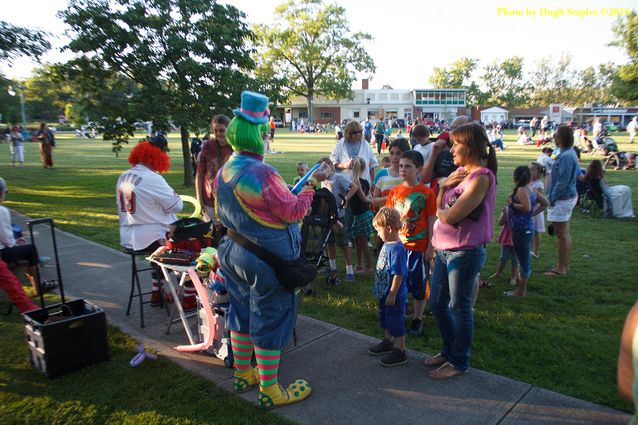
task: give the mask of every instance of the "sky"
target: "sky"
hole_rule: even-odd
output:
[[[345,8],[350,30],[368,32],[374,39],[362,46],[375,61],[376,71],[371,77],[370,88],[375,89],[387,84],[396,89],[427,88],[431,86],[428,80],[434,67],[445,67],[461,57],[478,58],[480,67],[516,55],[524,57],[524,70],[529,73],[540,58],[549,58],[555,61],[563,54],[571,55],[573,68],[578,70],[608,62],[623,64],[629,60],[620,48],[607,46],[613,38],[611,27],[617,15],[636,8],[636,2],[628,0],[538,0],[491,0],[475,1],[447,0],[443,1],[421,0],[338,0],[338,4]],[[53,49],[41,58],[44,63],[66,61],[71,56],[58,50],[69,40],[64,33],[66,25],[56,16],[56,12],[67,7],[67,0],[4,0],[1,19],[15,25],[39,28],[51,32]],[[220,0],[238,8],[246,13],[248,23],[274,23],[274,8],[280,1],[258,0]],[[1,63],[0,71],[10,78],[27,78],[38,63],[28,59],[17,59],[11,67]],[[368,75],[358,75],[353,88],[361,88],[360,79]]]

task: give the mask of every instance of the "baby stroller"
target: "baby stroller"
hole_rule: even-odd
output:
[[[331,192],[326,188],[320,188],[315,193],[311,205],[310,212],[304,217],[301,231],[302,235],[302,242],[301,246],[303,255],[312,263],[315,263],[318,268],[322,266],[327,258],[326,247],[329,238],[332,232],[332,226],[337,222],[338,216],[338,210],[335,198]],[[303,292],[308,292],[309,286]]]

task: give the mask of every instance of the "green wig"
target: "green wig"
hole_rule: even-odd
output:
[[[264,145],[261,134],[262,126],[259,124],[254,124],[244,119],[240,116],[235,116],[230,122],[227,128],[226,138],[235,151],[248,151],[260,155],[264,155]]]

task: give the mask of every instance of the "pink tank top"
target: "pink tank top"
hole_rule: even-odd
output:
[[[477,221],[467,218],[459,222],[455,225],[445,224],[438,220],[435,222],[432,240],[432,243],[435,248],[441,250],[447,250],[470,249],[489,242],[493,237],[493,220],[495,201],[496,187],[494,175],[490,169],[486,168],[482,168],[472,173],[465,180],[455,187],[448,188],[443,197],[443,205],[447,205],[460,197],[467,187],[474,179],[483,174],[487,175],[489,179],[489,187],[485,196],[481,203],[482,207],[482,211]]]

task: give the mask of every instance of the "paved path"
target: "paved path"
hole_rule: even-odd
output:
[[[296,347],[288,346],[282,356],[281,382],[287,383],[296,378],[306,378],[313,387],[313,395],[302,403],[277,409],[277,413],[302,424],[601,424],[628,424],[629,414],[472,368],[464,377],[442,382],[428,379],[423,365],[424,353],[408,351],[408,365],[392,368],[379,367],[377,360],[366,353],[366,348],[376,340],[370,337],[311,318],[300,316],[297,329],[299,339]],[[109,322],[175,362],[229,390],[232,386],[232,370],[225,368],[221,360],[200,354],[186,354],[175,351],[172,346],[189,343],[179,323],[174,324],[169,335],[165,334],[167,315],[162,309],[145,307],[146,328],[141,329],[136,305],[132,315],[127,317],[125,313],[130,285],[130,258],[120,252],[65,232],[56,231],[66,295],[71,298],[84,298],[102,307],[106,312]],[[37,239],[41,255],[51,255],[46,232],[40,231]],[[14,213],[14,222],[27,229],[25,217]],[[250,402],[256,402],[256,389],[241,395]],[[45,267],[44,274],[53,273],[55,267]]]

